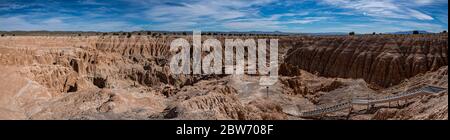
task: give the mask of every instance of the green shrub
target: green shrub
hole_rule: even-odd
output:
[[[350,32],[349,34],[350,36],[354,36],[355,34],[355,32]]]

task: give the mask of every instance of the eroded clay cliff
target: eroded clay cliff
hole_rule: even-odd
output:
[[[121,35],[89,36],[9,36],[0,38],[0,112],[0,119],[258,119],[306,119],[297,116],[302,111],[356,97],[379,96],[389,95],[406,88],[413,82],[425,83],[446,86],[448,77],[444,71],[447,71],[447,35],[386,36],[329,36],[311,37],[305,36],[279,37],[280,74],[279,81],[273,86],[259,86],[259,77],[252,75],[239,76],[225,75],[174,75],[170,73],[168,63],[173,54],[169,52],[170,41],[181,36],[157,36],[141,35],[125,36]],[[362,114],[364,108],[356,108],[357,112],[351,114],[335,113],[321,119],[448,119],[448,102],[446,94],[412,100],[405,107],[392,108],[380,107]],[[425,82],[420,79],[432,79]],[[224,37],[219,38],[222,42]]]
[[[317,73],[323,76],[331,77],[352,78],[361,78],[365,80],[369,83],[385,87],[391,86],[399,83],[404,79],[414,76],[418,74],[436,70],[441,67],[448,65],[448,35],[431,35],[401,36],[388,35],[384,36],[350,36],[328,37],[307,37],[289,40],[281,45],[292,46],[292,48],[286,56],[285,61],[288,65],[296,66],[297,68],[306,70],[312,73]]]

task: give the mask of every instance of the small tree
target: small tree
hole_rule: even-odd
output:
[[[1,37],[4,37],[4,34],[1,34]]]
[[[355,34],[355,32],[350,32],[349,34],[350,36],[354,36]]]
[[[441,33],[445,33],[444,34],[448,32],[445,30]]]
[[[131,33],[127,33],[127,38],[129,38],[133,35]]]
[[[415,30],[414,32],[413,30],[413,34],[415,34],[415,35],[420,33],[418,32],[420,31]]]
[[[376,35],[376,32],[373,32],[372,35]]]

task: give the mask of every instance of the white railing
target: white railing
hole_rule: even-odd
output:
[[[403,92],[399,94],[387,96],[379,98],[373,99],[361,99],[355,98],[350,100],[350,101],[329,105],[325,107],[321,107],[310,111],[306,111],[301,113],[300,117],[310,117],[322,115],[329,113],[335,112],[346,109],[352,108],[353,105],[373,105],[403,100],[412,98],[428,94],[433,94],[442,93],[442,92],[447,90],[447,88],[446,88],[435,86],[428,85],[421,88],[410,89],[410,90]]]

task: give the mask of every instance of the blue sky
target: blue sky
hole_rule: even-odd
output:
[[[272,31],[317,33],[322,32],[344,32],[355,31],[361,33],[406,31],[411,30],[425,30],[435,32],[439,32],[443,30],[448,30],[448,0],[254,0],[158,0],[72,0],[0,0],[0,30],[10,31],[15,30],[40,30],[63,31],[124,31],[149,30],[188,31],[192,30],[213,31]]]

